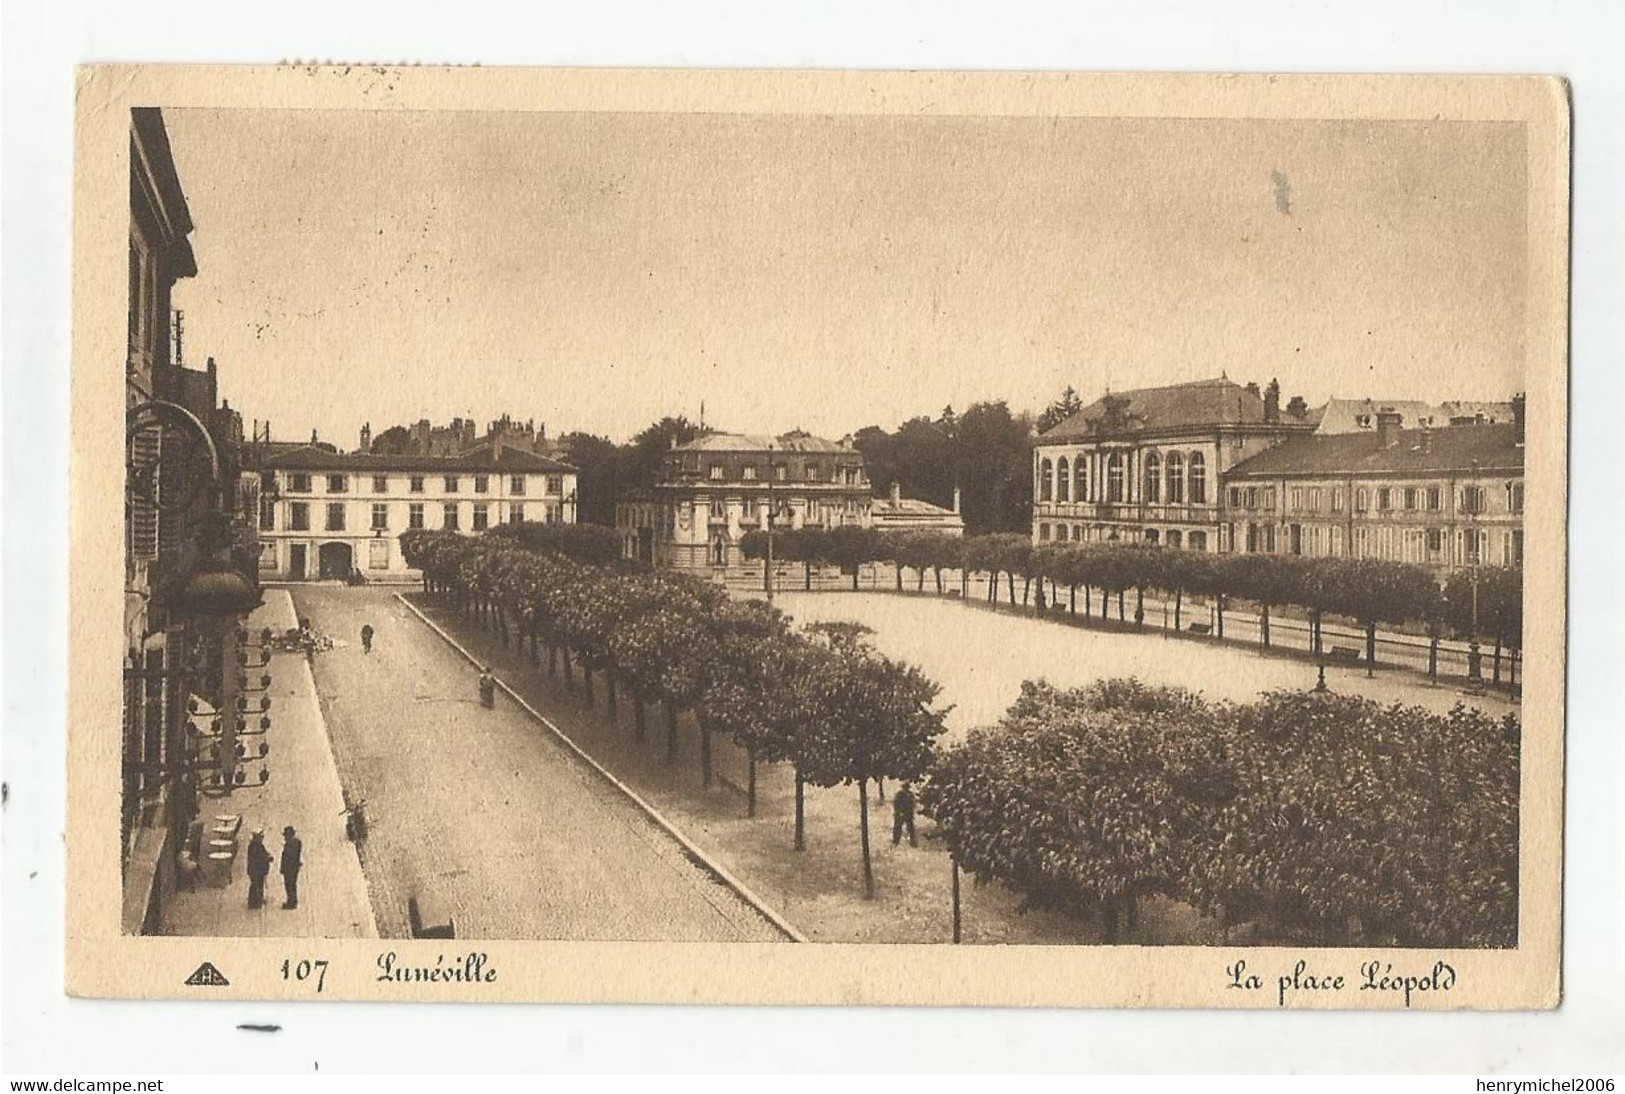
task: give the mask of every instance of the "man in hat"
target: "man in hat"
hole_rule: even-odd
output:
[[[296,909],[298,902],[298,877],[302,863],[302,844],[292,825],[284,827],[281,860],[281,872],[284,880],[285,896],[284,909]]]
[[[255,828],[246,850],[246,866],[249,882],[248,907],[255,909],[263,907],[265,884],[274,856],[266,848],[263,828]]]
[[[495,686],[495,681],[488,667],[483,667],[478,682],[478,690],[481,705],[489,709],[494,708]]]
[[[370,654],[372,647],[374,635],[374,630],[370,623],[363,625],[360,634],[363,647],[364,653]]]

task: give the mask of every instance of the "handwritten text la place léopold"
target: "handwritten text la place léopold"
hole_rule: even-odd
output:
[[[1410,1008],[1414,995],[1430,992],[1449,992],[1454,988],[1458,974],[1452,966],[1442,961],[1435,962],[1431,970],[1421,974],[1395,971],[1391,962],[1371,960],[1360,965],[1355,990],[1363,992],[1403,993],[1405,1007]],[[1290,999],[1343,992],[1351,987],[1349,979],[1340,973],[1325,973],[1311,968],[1306,960],[1298,960],[1290,971],[1274,977],[1278,1006],[1285,1007]],[[1249,972],[1246,960],[1239,959],[1224,970],[1229,978],[1228,989],[1250,992],[1264,990],[1268,977]]]

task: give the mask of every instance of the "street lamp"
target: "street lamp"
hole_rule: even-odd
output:
[[[1470,551],[1468,557],[1471,579],[1471,628],[1469,637],[1467,694],[1476,696],[1484,694],[1485,688],[1482,672],[1482,656],[1479,641],[1479,563],[1482,552],[1477,525],[1477,519],[1483,507],[1483,489],[1476,484],[1479,462],[1473,459],[1471,465],[1473,485],[1469,485],[1464,492],[1464,506],[1469,522]]]

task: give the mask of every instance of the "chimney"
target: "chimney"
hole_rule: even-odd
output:
[[[1302,418],[1306,416],[1308,411],[1308,406],[1306,400],[1300,395],[1294,395],[1287,405],[1287,411],[1289,415],[1295,418]]]
[[[1280,386],[1277,379],[1272,379],[1268,386],[1264,389],[1263,396],[1264,407],[1263,412],[1264,422],[1270,424],[1278,424],[1280,420]]]
[[[952,511],[957,514],[961,512],[961,491],[960,487],[956,485],[953,491],[953,500]]]
[[[311,434],[310,443],[313,446],[318,443],[318,436],[317,431],[314,427]]]
[[[1400,413],[1391,408],[1382,408],[1376,415],[1379,448],[1388,448],[1397,444],[1402,423],[1403,417]]]
[[[1422,428],[1419,446],[1419,450],[1424,453],[1432,452],[1433,432],[1431,425],[1427,425]]]
[[[1255,382],[1248,382],[1244,389],[1256,397],[1260,395],[1260,390],[1259,385]]]
[[[901,508],[901,489],[900,484],[897,480],[893,480],[890,486],[890,496],[891,506],[895,509]]]
[[[471,416],[461,421],[461,437],[460,435],[461,446],[466,448],[472,445],[475,440],[475,422]]]
[[[1516,445],[1522,446],[1525,441],[1526,410],[1526,398],[1525,393],[1519,392],[1511,399],[1514,430],[1514,439]]]
[[[359,442],[359,451],[363,453],[370,452],[372,436],[371,438],[370,422],[363,424],[360,431]]]

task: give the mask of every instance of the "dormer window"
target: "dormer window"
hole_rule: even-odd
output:
[[[709,478],[713,481],[721,481],[724,477],[724,469],[721,464],[711,464],[709,467]]]

